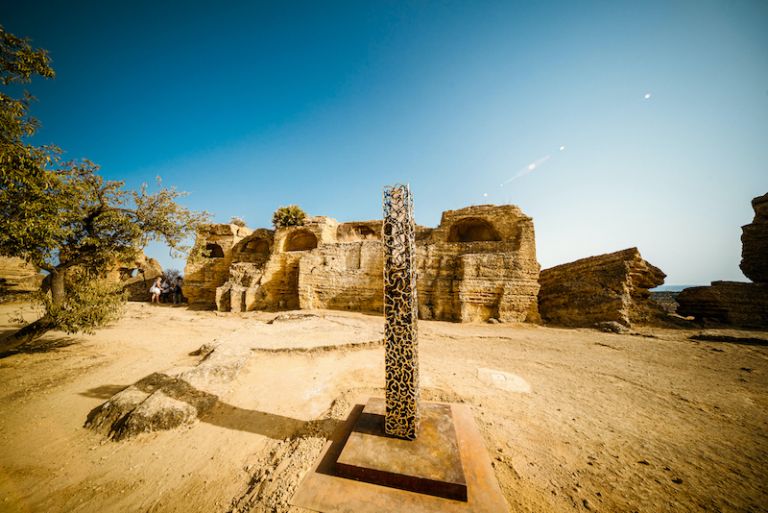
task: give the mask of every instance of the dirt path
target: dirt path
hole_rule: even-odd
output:
[[[267,323],[275,314],[227,315],[131,303],[126,319],[94,335],[74,338],[52,333],[46,339],[57,347],[49,351],[14,355],[0,361],[0,512],[142,512],[285,511],[296,484],[321,449],[326,437],[355,403],[383,392],[383,349],[374,343],[381,331],[381,317],[321,311],[318,316]],[[768,346],[688,340],[693,331],[652,330],[656,338],[520,325],[464,325],[423,321],[420,325],[422,378],[425,399],[468,403],[474,412],[511,511],[551,512],[572,511],[766,511],[768,459]],[[196,365],[201,357],[189,355],[203,344],[246,337],[256,350],[214,408],[189,427],[140,435],[121,442],[107,441],[103,435],[83,428],[87,414],[118,391],[155,371]],[[1,305],[0,331],[12,328],[7,318],[17,307]]]

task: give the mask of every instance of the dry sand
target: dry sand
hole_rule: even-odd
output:
[[[148,512],[305,511],[287,506],[294,489],[336,425],[356,403],[383,392],[382,317],[328,311],[267,324],[276,314],[220,314],[144,304],[130,304],[124,320],[94,335],[71,337],[56,332],[46,336],[42,346],[0,360],[0,512]],[[725,512],[768,511],[768,345],[689,340],[698,331],[643,328],[643,335],[622,335],[514,324],[458,324],[422,321],[419,326],[423,394],[426,399],[469,403],[512,512],[596,511],[617,512],[713,511]],[[145,434],[116,443],[83,426],[88,413],[121,389],[152,373],[195,366],[202,357],[189,354],[216,339],[217,343],[247,342],[255,350],[233,382],[220,392],[218,405],[188,427]],[[0,305],[0,331],[12,330],[11,316],[21,305]],[[768,339],[768,333],[750,333],[750,337]]]

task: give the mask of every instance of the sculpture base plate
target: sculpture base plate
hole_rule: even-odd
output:
[[[358,418],[346,443],[336,463],[336,474],[350,479],[458,500],[467,500],[467,488],[459,452],[450,405],[435,403],[420,403],[419,408],[421,419],[416,440],[406,440],[385,435],[384,424],[386,409],[385,400],[371,397]]]
[[[383,454],[371,454],[370,451],[384,451],[387,445],[413,444],[414,442],[384,437],[384,445],[378,445],[381,441],[372,442],[377,448],[365,449],[372,435],[370,427],[377,419],[373,417],[363,417],[364,405],[356,405],[345,422],[326,445],[318,460],[303,479],[291,501],[293,505],[325,513],[401,513],[405,511],[416,513],[501,513],[509,510],[499,487],[481,436],[468,406],[459,404],[430,403],[440,408],[427,408],[427,410],[449,412],[448,422],[437,421],[436,426],[451,427],[458,448],[459,468],[463,471],[466,500],[456,500],[394,487],[392,483],[376,484],[372,481],[381,477],[381,469],[374,469],[373,478],[362,481],[339,476],[339,462],[343,473],[359,474],[364,468],[380,467],[387,456]],[[415,469],[416,462],[407,459],[395,464],[385,462],[386,473],[395,474],[404,466]],[[432,475],[456,485],[456,473],[442,469]],[[376,399],[372,399],[366,408],[369,414],[376,415]],[[424,472],[417,472],[417,476],[425,485]],[[424,420],[427,415],[423,414],[421,430],[425,429]],[[421,405],[422,413],[429,404],[425,403]],[[425,450],[421,457],[431,451]],[[409,469],[405,474],[413,474]]]

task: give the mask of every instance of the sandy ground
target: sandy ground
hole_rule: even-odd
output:
[[[383,392],[382,317],[328,311],[267,324],[275,313],[224,314],[131,303],[123,321],[94,335],[70,337],[60,333],[48,334],[42,346],[0,360],[0,512],[152,512],[305,511],[288,506],[291,495],[336,425],[356,403]],[[643,336],[506,324],[462,324],[420,322],[420,352],[424,398],[468,403],[482,433],[503,492],[513,512],[607,511],[614,512],[716,511],[729,512],[768,511],[768,345],[689,340],[692,330],[641,329]],[[151,373],[195,366],[201,357],[189,355],[205,343],[245,339],[256,349],[212,410],[187,427],[145,434],[116,443],[83,426],[89,412],[117,392]],[[0,332],[14,329],[9,319],[21,305],[0,305]],[[768,333],[752,333],[748,336],[768,338]]]

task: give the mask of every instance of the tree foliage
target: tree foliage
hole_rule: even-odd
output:
[[[66,294],[64,301],[58,305],[54,303],[51,296],[47,294],[41,294],[41,300],[51,327],[62,330],[70,334],[79,332],[92,333],[95,329],[103,326],[119,318],[123,312],[127,294],[119,282],[110,281],[101,276],[79,268],[68,273],[65,280]]]
[[[34,146],[25,140],[37,130],[38,122],[28,114],[32,96],[25,92],[21,98],[13,98],[4,92],[0,94],[0,255],[20,257],[49,273],[51,295],[44,300],[47,325],[73,331],[84,331],[99,326],[111,318],[122,298],[115,289],[101,282],[101,276],[117,261],[131,259],[151,240],[164,241],[177,256],[188,250],[184,243],[208,217],[207,213],[193,212],[176,202],[185,195],[174,188],[163,188],[158,177],[158,189],[151,193],[145,183],[138,191],[126,190],[122,181],[107,180],[98,173],[98,166],[87,160],[63,161],[61,150],[53,146]],[[47,51],[31,48],[29,41],[9,34],[0,26],[0,83],[4,86],[29,82],[34,75],[49,78],[54,77]]]
[[[163,280],[171,284],[176,283],[181,277],[182,279],[182,274],[180,270],[173,268],[169,268],[164,270],[162,276]]]
[[[306,213],[297,205],[281,206],[273,214],[272,221],[275,228],[278,228],[292,226],[302,226],[306,217]]]

